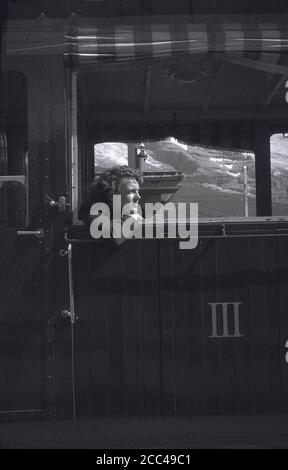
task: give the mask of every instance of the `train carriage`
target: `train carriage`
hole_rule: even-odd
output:
[[[1,430],[2,446],[12,446],[18,434],[18,446],[157,446],[191,447],[216,445],[223,431],[221,445],[242,444],[278,445],[280,435],[285,442],[288,382],[287,260],[288,240],[285,146],[287,133],[288,15],[286,1],[261,2],[197,1],[82,0],[65,2],[21,0],[1,3],[0,216],[0,266],[1,288],[0,323],[0,417],[10,433]],[[132,239],[119,246],[94,238],[78,218],[78,209],[95,174],[113,163],[126,161],[132,167],[139,167],[139,147],[144,141],[149,159],[141,167],[144,173],[143,202],[199,202],[198,244],[193,250],[180,249],[179,236],[168,238],[168,221],[163,238]],[[271,164],[271,136],[277,136],[282,147],[281,162]],[[77,423],[85,426],[71,445],[71,435]],[[64,427],[60,440],[53,436],[56,424]],[[25,422],[29,431],[19,436],[19,421]],[[102,423],[105,435],[94,434],[97,423]],[[46,441],[37,431],[46,425]],[[247,181],[247,164],[251,180]]]

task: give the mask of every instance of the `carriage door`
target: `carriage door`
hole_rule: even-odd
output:
[[[66,192],[65,150],[64,75],[62,60],[56,57],[23,55],[14,57],[4,56],[2,63],[1,80],[0,179],[0,281],[1,285],[0,320],[0,419],[18,419],[24,415],[26,419],[55,416],[53,330],[54,320],[63,306],[63,296],[65,281],[66,261],[58,255],[64,245],[63,228],[67,220],[65,200]]]

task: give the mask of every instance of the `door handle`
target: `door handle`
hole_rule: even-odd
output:
[[[45,233],[43,228],[39,228],[41,229],[33,230],[18,230],[17,233],[18,236],[35,236],[39,239],[43,239],[44,237],[44,233]]]
[[[66,197],[64,196],[59,196],[58,201],[53,200],[49,195],[46,195],[46,199],[48,200],[50,206],[53,207],[57,207],[60,213],[61,212],[65,212],[67,207],[71,205],[70,204],[66,202]]]

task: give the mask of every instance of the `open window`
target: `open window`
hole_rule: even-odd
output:
[[[82,25],[67,37],[67,53],[70,57],[73,70],[77,70],[77,112],[85,126],[78,127],[78,184],[72,181],[72,186],[78,194],[72,206],[75,213],[85,194],[88,183],[101,171],[110,165],[127,163],[135,167],[135,150],[143,141],[148,157],[144,164],[145,183],[142,189],[145,196],[154,202],[156,196],[163,202],[198,202],[200,219],[284,216],[286,209],[283,200],[275,199],[275,189],[279,183],[272,158],[272,174],[270,158],[270,137],[275,126],[280,126],[287,113],[285,98],[285,78],[288,72],[287,57],[284,48],[286,27],[280,14],[273,18],[248,15],[229,17],[219,14],[213,20],[207,15],[207,22],[201,17],[173,17],[173,21],[164,15],[148,23],[146,17],[130,17],[116,23],[107,18],[104,23]],[[271,181],[276,207],[271,205]],[[163,181],[168,184],[163,192]]]
[[[146,155],[142,168],[144,176],[144,182],[141,189],[145,200],[153,202],[158,201],[165,203],[169,201],[177,202],[199,203],[199,218],[247,217],[256,215],[255,156],[253,152],[249,152],[205,147],[200,145],[189,145],[181,142],[172,136],[159,141],[150,141],[144,142]],[[128,165],[133,168],[137,167],[137,150],[139,143],[107,142],[94,145],[95,159],[95,178],[101,171],[116,165]]]
[[[25,77],[21,74],[17,72],[4,72],[1,77],[1,117],[0,140],[0,226],[9,228],[20,227],[26,227],[29,223],[29,205],[28,182],[28,162],[27,139],[27,113],[26,108],[27,98]]]

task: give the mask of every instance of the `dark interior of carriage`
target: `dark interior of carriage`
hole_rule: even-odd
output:
[[[159,147],[155,147],[155,142],[163,141],[172,136],[184,144],[202,148],[203,160],[215,157],[229,157],[229,152],[238,152],[244,161],[243,152],[257,153],[256,160],[250,158],[250,167],[256,199],[251,205],[250,215],[259,216],[285,215],[286,208],[279,209],[269,195],[271,188],[271,168],[268,162],[271,151],[270,139],[273,134],[283,135],[286,131],[285,75],[274,73],[272,69],[256,69],[255,64],[238,63],[210,54],[200,54],[173,64],[139,65],[116,70],[113,66],[106,66],[96,72],[88,68],[79,71],[79,118],[85,129],[85,138],[89,143],[89,153],[91,162],[94,145],[105,142],[134,143],[134,148],[142,141],[146,142],[147,151],[159,156]],[[174,161],[174,171],[185,171],[185,162],[181,164],[181,152],[179,152],[179,163]],[[245,215],[239,210],[231,211],[228,216]],[[133,152],[127,160],[134,167]],[[93,175],[91,168],[87,171],[91,179]],[[213,212],[207,212],[208,217],[213,217]],[[95,165],[101,166],[101,162],[95,160]],[[220,210],[219,215],[225,216],[225,212]]]

